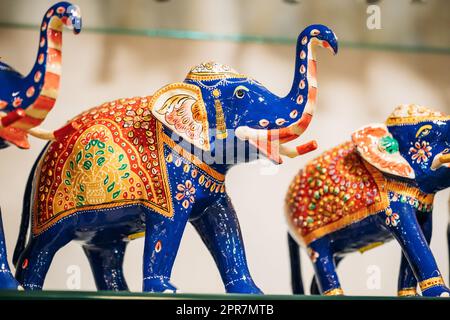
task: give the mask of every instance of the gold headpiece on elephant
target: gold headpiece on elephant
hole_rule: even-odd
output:
[[[204,62],[196,66],[192,67],[186,77],[187,79],[198,80],[214,80],[230,78],[245,78],[247,77],[239,73],[232,68],[227,65],[219,63],[212,61],[207,61],[209,62]]]
[[[386,121],[386,125],[397,125],[417,123],[424,121],[441,120],[450,120],[450,117],[441,112],[435,111],[428,107],[414,104],[404,104],[396,107]]]

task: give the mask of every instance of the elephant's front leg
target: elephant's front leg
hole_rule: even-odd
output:
[[[146,213],[146,230],[143,265],[143,291],[150,292],[176,292],[177,288],[170,283],[171,272],[183,233],[186,225],[190,210],[178,208],[174,213],[173,218],[168,218],[153,212]]]
[[[256,286],[251,277],[246,260],[245,251],[238,220],[234,209],[228,196],[223,194],[217,202],[203,210],[199,215],[191,220],[192,223],[211,253],[218,267],[227,293],[262,294],[261,290]]]
[[[419,283],[423,296],[449,296],[450,290],[444,284],[442,277],[430,248],[421,229],[416,217],[414,208],[407,203],[395,202],[391,202],[390,210],[389,208],[386,213],[380,213],[379,215],[385,222],[388,228],[400,244],[405,255]]]
[[[407,259],[403,253],[402,255],[399,275],[398,284],[398,296],[413,296],[417,295],[417,280],[411,267]],[[431,240],[432,232],[432,213],[427,211],[427,213],[416,211],[416,217],[419,224],[426,240],[429,246]]]

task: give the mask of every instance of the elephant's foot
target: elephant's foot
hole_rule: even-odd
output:
[[[445,286],[443,278],[440,276],[436,277],[435,277],[424,280],[419,283],[419,287],[421,288],[422,294],[423,296],[436,297],[450,297],[450,290],[449,288]]]
[[[5,269],[1,269],[3,270],[0,270],[0,289],[13,290],[19,290],[21,287],[19,283],[14,277],[10,271]]]
[[[153,277],[148,277],[144,278],[143,285],[143,290],[144,292],[175,293],[177,292],[177,288],[169,282],[170,278],[163,276],[151,276]]]
[[[422,291],[422,295],[424,296],[433,297],[450,297],[450,290],[448,287],[441,285],[443,286],[435,286]]]
[[[411,297],[418,296],[418,295],[417,291],[415,287],[411,287],[407,288],[404,288],[399,290],[397,295],[400,297]]]
[[[251,294],[263,294],[263,292],[258,288],[250,277],[245,277],[234,280],[232,280],[225,284],[225,288],[227,293]]]

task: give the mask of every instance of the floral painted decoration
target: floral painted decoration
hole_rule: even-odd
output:
[[[393,212],[394,211],[390,208],[387,208],[385,211],[387,217],[386,218],[385,222],[387,226],[391,226],[396,227],[400,221],[400,218],[398,214]]]
[[[413,155],[411,156],[412,160],[416,161],[417,164],[428,162],[429,159],[432,155],[432,151],[431,153],[432,148],[427,141],[423,141],[421,142],[415,142],[414,146],[409,149],[409,154]]]
[[[178,184],[177,186],[177,190],[180,191],[176,194],[176,198],[178,201],[182,201],[182,206],[186,209],[192,204],[193,204],[195,200],[194,195],[196,190],[190,180],[186,180],[184,184]]]

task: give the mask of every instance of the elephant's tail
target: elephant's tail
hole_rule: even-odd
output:
[[[19,233],[13,255],[13,264],[17,269],[17,264],[21,255],[25,248],[29,225],[30,219],[30,215],[32,199],[31,200],[32,193],[32,189],[35,172],[38,165],[39,161],[50,143],[50,141],[44,148],[39,155],[32,168],[28,178],[24,195],[23,201],[23,205],[21,221]]]
[[[294,238],[288,233],[288,243],[290,258],[291,278],[291,282],[292,290],[294,294],[299,294],[304,295],[304,290],[301,271],[300,250],[299,246]]]

